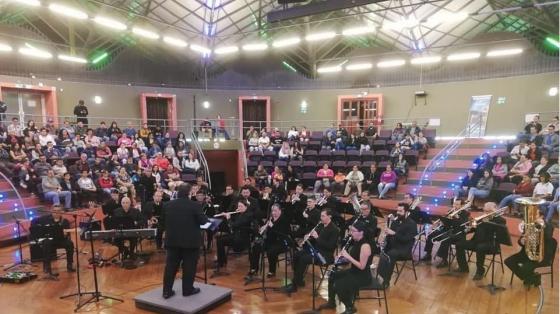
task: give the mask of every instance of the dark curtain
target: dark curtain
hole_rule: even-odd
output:
[[[260,130],[260,128],[264,128],[266,125],[266,100],[243,100],[243,127],[246,131],[250,126],[254,126],[256,129]]]
[[[149,126],[152,127],[159,126],[165,131],[165,126],[169,124],[167,111],[168,109],[168,99],[164,98],[152,98],[150,97],[146,99],[147,113],[147,121]]]

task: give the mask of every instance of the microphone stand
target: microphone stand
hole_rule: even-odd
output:
[[[316,255],[318,251],[308,243],[311,249],[312,267],[312,308],[309,310],[305,310],[307,311],[300,312],[300,314],[318,314],[321,312],[316,309],[316,297],[315,276],[315,267]]]
[[[24,265],[33,266],[30,260],[26,259],[24,259],[23,254],[23,248],[21,240],[21,230],[22,226],[21,225],[21,221],[14,215],[11,217],[15,220],[17,228],[18,249],[19,257],[19,261],[15,262],[11,265],[3,269],[6,271],[11,269],[20,265]]]
[[[94,295],[94,292],[82,292],[81,289],[80,268],[79,255],[79,244],[78,239],[79,241],[78,232],[78,222],[77,220],[78,214],[74,213],[72,215],[74,219],[74,225],[75,223],[74,232],[75,239],[76,263],[77,286],[77,293],[74,293],[61,296],[60,299],[63,299],[75,296],[79,297],[78,298],[78,305],[80,302],[80,298],[84,295]],[[91,221],[90,219],[90,223],[91,225]],[[78,309],[77,307],[76,310]]]
[[[85,214],[89,217],[88,226],[89,239],[91,252],[91,257],[94,262],[92,264],[94,279],[94,285],[95,291],[91,292],[82,292],[82,294],[91,294],[92,296],[91,298],[83,303],[79,303],[74,311],[77,312],[81,308],[88,304],[93,302],[97,303],[101,300],[108,299],[121,302],[125,302],[121,299],[103,295],[99,290],[99,285],[97,277],[97,266],[95,262],[94,248],[93,237],[93,232],[92,223],[95,211],[90,214]]]

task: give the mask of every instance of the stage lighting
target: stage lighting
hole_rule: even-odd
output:
[[[464,53],[458,53],[449,55],[447,58],[448,61],[460,61],[477,59],[479,58],[481,54],[478,52],[468,52]]]
[[[334,66],[322,67],[318,68],[317,71],[319,73],[333,73],[342,71],[342,68],[339,64],[338,66]]]
[[[242,49],[245,51],[262,51],[268,49],[268,45],[265,43],[253,43],[251,44],[247,44],[242,46]]]
[[[402,59],[397,59],[393,60],[389,60],[378,62],[377,65],[378,68],[383,68],[396,67],[405,65],[406,61]]]
[[[84,12],[74,8],[59,4],[55,3],[53,3],[49,5],[49,10],[53,12],[54,13],[63,15],[69,17],[83,20],[88,18],[88,15]]]
[[[520,54],[524,51],[523,50],[522,48],[514,48],[510,49],[506,49],[492,50],[488,52],[486,56],[489,57],[495,57],[508,56]]]
[[[196,52],[198,52],[204,54],[210,54],[211,52],[211,50],[209,48],[195,44],[191,44],[190,47],[190,49]]]
[[[370,63],[357,63],[355,64],[351,64],[346,66],[346,70],[350,71],[361,70],[371,69],[374,66]]]
[[[178,47],[184,47],[188,46],[187,42],[186,42],[183,40],[177,38],[166,36],[164,36],[163,39],[164,42],[170,45]]]
[[[32,6],[40,6],[41,4],[41,2],[37,0],[13,0],[13,2],[18,2],[16,3]]]
[[[442,59],[442,57],[440,56],[425,56],[423,57],[417,57],[410,60],[410,63],[414,65],[421,65],[428,64],[439,63]]]
[[[208,109],[210,106],[210,102],[208,101],[203,101],[202,106],[204,107],[202,108]]]
[[[6,44],[0,43],[0,52],[9,52],[13,50],[13,49],[10,45]]]
[[[19,53],[28,56],[43,59],[48,59],[52,58],[52,54],[50,52],[33,48],[26,47],[23,47],[19,48]]]
[[[113,19],[100,16],[98,16],[94,18],[94,20],[97,24],[110,28],[121,31],[128,29],[126,25],[118,21]]]
[[[221,47],[214,49],[214,53],[220,55],[224,55],[238,52],[239,50],[240,49],[236,46],[224,46],[226,47]]]
[[[342,31],[342,35],[347,36],[354,36],[372,33],[374,33],[376,29],[374,26],[363,26],[361,27],[356,27],[345,29]]]
[[[548,95],[552,97],[557,96],[558,94],[558,87],[551,87],[548,91]]]
[[[93,99],[94,103],[96,104],[100,104],[104,101],[103,100],[101,96],[94,96]]]
[[[74,56],[66,55],[58,55],[58,59],[65,61],[79,63],[87,63],[87,60],[84,58]]]
[[[289,38],[279,39],[275,40],[272,44],[272,46],[276,48],[280,48],[294,45],[298,44],[301,42],[301,38],[297,37],[292,37],[294,38]]]
[[[329,31],[327,32],[315,33],[307,35],[305,38],[305,40],[310,42],[329,39],[336,37],[336,33],[333,31]]]
[[[96,64],[108,57],[109,54],[106,52],[104,52],[99,55],[93,58],[91,62],[92,64]]]
[[[156,40],[154,39],[159,39],[160,36],[156,33],[142,28],[137,27],[133,27],[132,29],[132,33],[139,36],[149,39]]]

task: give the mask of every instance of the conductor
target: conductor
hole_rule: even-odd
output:
[[[182,292],[183,296],[189,296],[199,293],[200,289],[193,286],[199,255],[199,251],[202,241],[200,226],[208,222],[208,218],[202,213],[202,205],[189,199],[191,185],[184,183],[177,187],[177,199],[167,202],[164,206],[165,218],[165,233],[166,263],[163,282],[163,298],[167,299],[175,295],[175,291],[172,289],[176,273],[181,262],[182,262]]]

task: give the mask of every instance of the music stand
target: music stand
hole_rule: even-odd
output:
[[[498,247],[503,244],[504,245],[511,246],[512,244],[509,232],[506,224],[498,224],[491,222],[484,222],[478,227],[490,227],[494,229],[492,239],[492,244],[493,252],[491,270],[491,283],[486,285],[480,285],[477,287],[488,289],[491,294],[493,295],[497,292],[505,290],[505,288],[500,286],[495,285],[494,279],[495,269],[495,253]]]
[[[316,314],[320,313],[320,311],[316,309],[316,298],[315,275],[315,263],[317,259],[323,263],[321,264],[327,264],[323,262],[325,258],[321,256],[320,252],[313,247],[309,242],[307,242],[312,260],[312,309],[301,312],[299,313],[302,314]]]
[[[210,218],[208,218],[209,222],[205,224],[200,226],[201,232],[203,232],[209,230],[213,232],[215,232],[218,228],[222,221],[222,219]],[[196,278],[203,279],[205,284],[209,283],[208,282],[207,269],[207,252],[206,245],[204,242],[204,237],[203,240],[203,256],[204,272],[204,276],[205,277],[201,278],[197,275]]]
[[[20,265],[24,265],[33,266],[31,261],[28,259],[24,259],[23,254],[23,249],[21,239],[21,231],[22,225],[21,227],[21,222],[15,215],[11,217],[15,220],[17,228],[18,249],[19,256],[19,260],[3,270],[5,271],[9,270]]]

